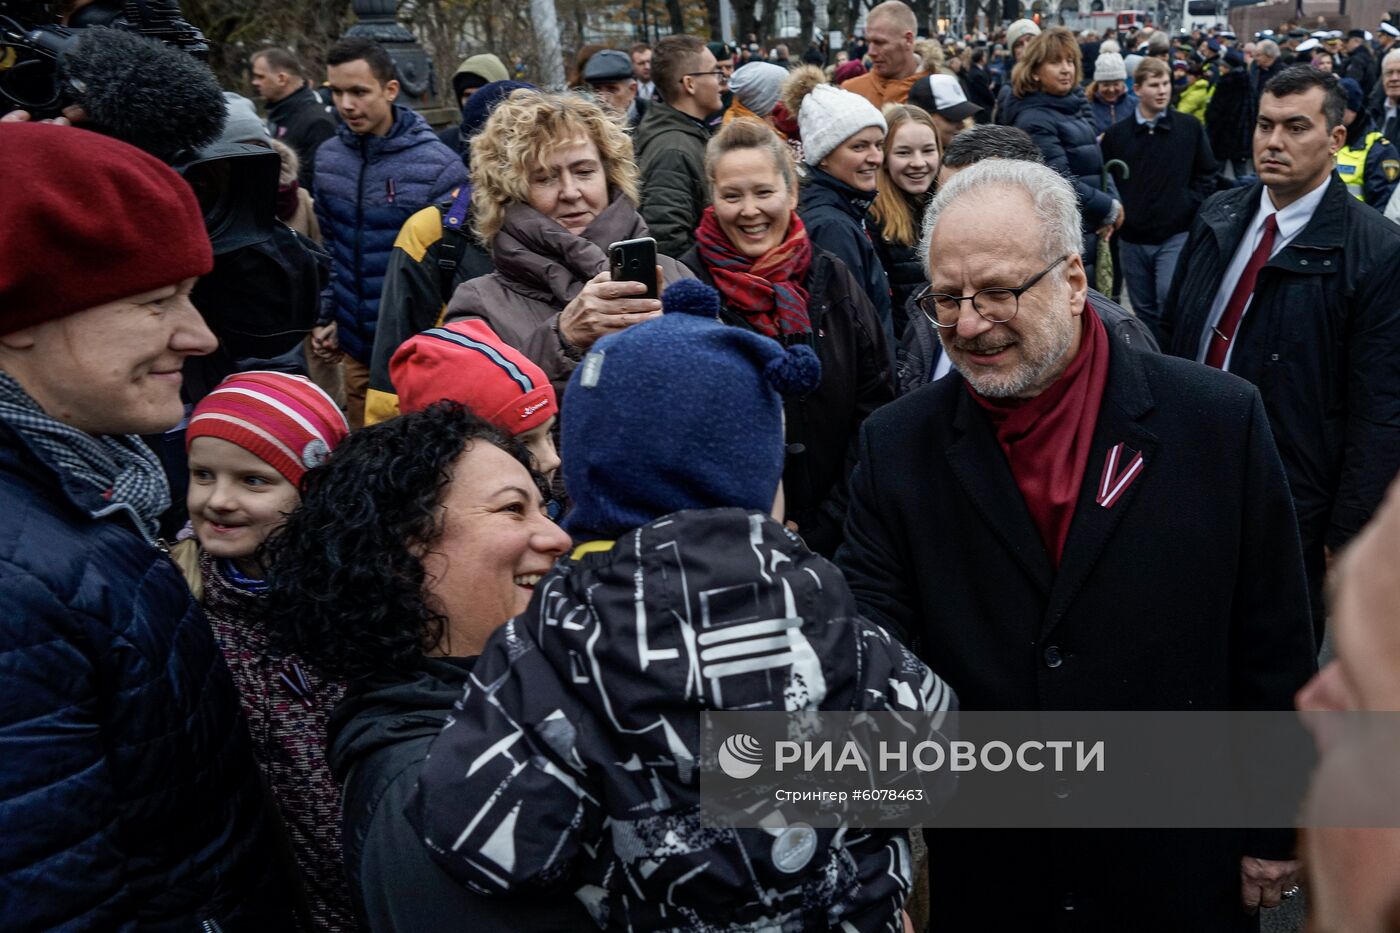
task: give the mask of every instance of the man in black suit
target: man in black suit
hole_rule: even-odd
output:
[[[935,257],[920,309],[932,317],[956,373],[910,393],[870,416],[861,432],[844,545],[837,556],[864,614],[905,640],[954,687],[967,710],[1284,710],[1316,667],[1306,586],[1287,484],[1257,390],[1243,381],[1188,361],[1139,352],[1111,338],[1088,302],[1074,191],[1054,170],[1025,161],[989,160],[958,173],[932,201],[924,255]],[[1276,906],[1298,876],[1291,834],[1233,831],[986,831],[929,833],[932,916],[938,928],[1198,932],[1258,929],[1254,909]]]
[[[1346,95],[1335,76],[1297,65],[1274,77],[1265,90],[1252,136],[1258,183],[1218,193],[1202,205],[1181,254],[1171,292],[1159,319],[1144,314],[1166,352],[1230,372],[1258,386],[1286,469],[1298,520],[1319,645],[1323,636],[1322,595],[1327,562],[1371,518],[1400,466],[1400,270],[1400,229],[1351,195],[1334,168],[1334,157],[1346,142]]]

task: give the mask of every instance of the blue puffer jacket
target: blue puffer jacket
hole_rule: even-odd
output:
[[[1083,255],[1087,264],[1093,261],[1096,238],[1094,232],[1104,224],[1118,195],[1111,179],[1108,193],[1100,189],[1103,164],[1094,126],[1082,91],[1077,89],[1069,94],[1060,96],[1038,92],[1022,97],[1012,96],[1007,104],[1005,124],[1026,130],[1040,149],[1046,164],[1068,178],[1079,196],[1085,238]]]
[[[272,877],[272,837],[266,826],[260,779],[230,674],[202,614],[172,562],[124,517],[90,518],[103,504],[94,491],[70,486],[10,428],[0,423],[0,841],[0,926],[8,930],[277,932],[292,929],[288,893]]]
[[[1118,100],[1111,104],[1096,97],[1089,101],[1097,135],[1101,135],[1114,124],[1128,118],[1132,117],[1138,105],[1138,97],[1131,91],[1126,91]]]
[[[409,108],[394,106],[395,122],[386,136],[357,135],[341,122],[335,134],[317,149],[314,188],[315,206],[327,250],[332,258],[332,283],[325,296],[323,316],[337,320],[340,346],[351,357],[367,364],[371,355],[382,287],[393,245],[401,226],[417,211],[446,197],[453,189],[467,182],[467,173],[459,155],[441,143],[423,118]]]

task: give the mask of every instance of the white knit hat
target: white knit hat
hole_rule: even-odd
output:
[[[820,84],[802,99],[798,120],[807,165],[816,166],[847,139],[868,127],[878,127],[882,132],[887,130],[887,124],[880,111],[864,97],[828,84]]]
[[[1040,35],[1042,29],[1031,19],[1019,19],[1007,26],[1006,37],[1007,48],[1014,50],[1017,41],[1025,35],[1036,36]]]
[[[1124,58],[1116,53],[1101,53],[1096,57],[1093,81],[1100,82],[1121,81],[1126,80],[1127,74]]]
[[[735,70],[729,82],[729,88],[745,107],[762,117],[768,116],[778,101],[782,84],[789,74],[788,70],[778,65],[766,62],[755,61],[746,64]]]

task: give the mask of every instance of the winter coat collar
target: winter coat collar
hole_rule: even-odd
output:
[[[445,719],[461,696],[468,675],[475,664],[476,658],[424,657],[416,670],[410,673],[388,672],[363,678],[351,685],[344,698],[334,711],[327,729],[327,760],[336,779],[341,781],[356,763],[385,748],[418,738],[427,738],[439,733]]]
[[[705,124],[659,100],[650,102],[636,132],[637,149],[642,149],[654,141],[663,134],[671,132],[678,132],[693,136],[703,144],[708,141],[710,134]]]
[[[1045,108],[1070,116],[1085,116],[1088,102],[1081,90],[1077,88],[1064,95],[1054,95],[1043,92],[1035,92],[1022,97],[1012,96],[1006,118],[1007,124],[1011,125],[1017,115],[1022,109]]]
[[[858,223],[863,223],[874,200],[873,194],[858,190],[820,169],[812,167],[810,173],[803,199],[802,209],[806,209],[813,201],[837,206]]]
[[[389,132],[383,137],[366,134],[356,134],[343,121],[336,125],[337,136],[343,144],[353,152],[358,152],[363,144],[365,157],[370,158],[404,151],[429,142],[437,142],[438,138],[420,114],[406,107],[393,105],[394,121]]]
[[[1307,224],[1292,242],[1270,260],[1269,266],[1291,266],[1287,256],[1297,249],[1334,250],[1342,248],[1346,234],[1346,219],[1345,200],[1350,197],[1340,177],[1334,172],[1329,180],[1321,202]],[[1228,261],[1256,212],[1263,184],[1256,183],[1247,187],[1232,190],[1207,203],[1200,215],[1201,219],[1214,233],[1222,255]],[[1313,266],[1296,270],[1320,273],[1331,271],[1336,267]]]
[[[303,84],[302,87],[269,106],[267,111],[269,120],[274,123],[282,123],[294,113],[308,107],[314,107],[318,109],[323,106],[321,100],[308,84]]]
[[[606,247],[613,242],[647,236],[647,227],[631,201],[619,192],[613,191],[610,205],[579,235],[571,234],[556,222],[526,204],[518,203],[507,208],[502,228],[493,239],[492,256],[497,272],[511,290],[538,301],[560,308],[573,299],[587,281],[607,267]]]

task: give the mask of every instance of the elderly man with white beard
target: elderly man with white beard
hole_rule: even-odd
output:
[[[864,615],[902,638],[959,693],[965,710],[1285,710],[1316,666],[1299,539],[1284,473],[1257,390],[1245,381],[1189,361],[1143,353],[1110,338],[1087,297],[1076,196],[1062,176],[1040,164],[989,159],[954,176],[930,203],[922,247],[931,284],[916,302],[935,326],[956,372],[873,413],[861,431],[844,544],[837,557]],[[931,917],[938,928],[1173,931],[1257,930],[1259,907],[1276,907],[1299,874],[1292,833],[1180,830],[994,830],[929,832]]]

